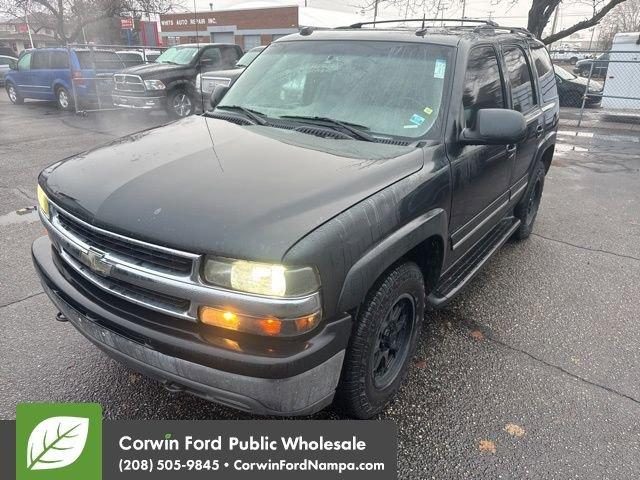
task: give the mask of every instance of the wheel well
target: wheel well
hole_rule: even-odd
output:
[[[424,277],[426,293],[428,294],[435,288],[440,277],[444,252],[444,247],[442,237],[435,235],[428,238],[412,249],[403,257],[415,262],[421,269]]]
[[[545,168],[545,173],[547,173],[549,169],[550,168],[555,146],[553,145],[546,149],[541,158],[541,162],[544,164]]]

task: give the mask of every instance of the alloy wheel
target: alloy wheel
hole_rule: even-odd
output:
[[[8,95],[11,101],[11,102],[15,103],[17,99],[17,93],[14,86],[12,84],[8,89]]]
[[[398,298],[389,311],[385,319],[379,326],[375,345],[372,354],[371,371],[374,387],[380,390],[385,388],[392,384],[400,371],[405,361],[409,348],[410,339],[414,328],[416,308],[414,299],[411,295],[405,294]]]
[[[192,109],[192,105],[191,101],[189,97],[186,93],[179,93],[174,97],[172,106],[174,111],[178,116],[183,117],[190,115]]]
[[[61,89],[58,93],[58,102],[61,108],[66,110],[69,106],[69,98],[67,93],[65,90]]]

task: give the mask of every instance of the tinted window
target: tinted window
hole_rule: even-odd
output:
[[[64,51],[50,51],[50,68],[55,69],[69,69],[69,63],[68,52]]]
[[[526,57],[522,49],[518,47],[510,47],[506,49],[505,60],[508,75],[510,80],[513,105],[513,109],[525,114],[531,111],[537,102],[535,98],[530,70]]]
[[[537,45],[531,49],[531,55],[539,80],[539,84],[543,102],[547,102],[557,98],[557,92],[553,66],[547,50],[543,47]]]
[[[233,68],[238,61],[240,57],[238,49],[234,47],[228,46],[230,47],[221,47],[221,68]]]
[[[463,103],[466,126],[470,128],[474,128],[477,111],[484,108],[504,108],[503,88],[497,58],[495,52],[492,47],[480,47],[472,50],[468,60],[463,97]]]
[[[49,63],[48,61],[49,57],[49,51],[35,51],[33,55],[33,61],[32,59],[31,69],[35,70],[36,69],[49,69]]]
[[[210,60],[208,66],[213,67],[219,67],[221,60],[221,56],[220,49],[216,48],[209,48],[204,51],[201,56],[200,61],[206,60]]]
[[[30,66],[32,54],[32,52],[30,52],[25,54],[19,59],[18,64],[18,69],[22,71],[26,70],[30,70]]]
[[[124,67],[123,63],[115,52],[99,51],[89,52],[91,51],[76,51],[79,62],[82,69],[112,70],[118,70]]]

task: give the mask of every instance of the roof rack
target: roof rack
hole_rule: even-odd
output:
[[[516,27],[502,26],[495,24],[497,25],[480,25],[473,28],[473,32],[478,32],[486,29],[495,30],[502,30],[507,31],[510,33],[519,33],[531,38],[535,38],[533,34],[525,28],[521,27]]]
[[[462,18],[416,18],[412,19],[383,20],[354,23],[348,26],[338,27],[340,29],[358,29],[365,25],[371,25],[392,23],[415,22],[436,22],[462,22],[483,24],[482,26],[498,27],[498,24],[490,20],[482,20]]]

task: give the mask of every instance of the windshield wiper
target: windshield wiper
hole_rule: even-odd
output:
[[[267,124],[267,122],[264,118],[264,114],[258,111],[251,109],[238,105],[224,105],[216,107],[220,109],[234,110],[238,111],[242,113],[253,121],[257,124],[263,126]]]
[[[354,137],[358,139],[370,142],[376,142],[376,138],[361,130],[364,129],[368,129],[368,127],[354,123],[337,120],[328,117],[312,116],[285,115],[280,117],[288,119],[301,120],[313,123],[322,124],[329,124],[335,128],[336,127],[348,132]]]

